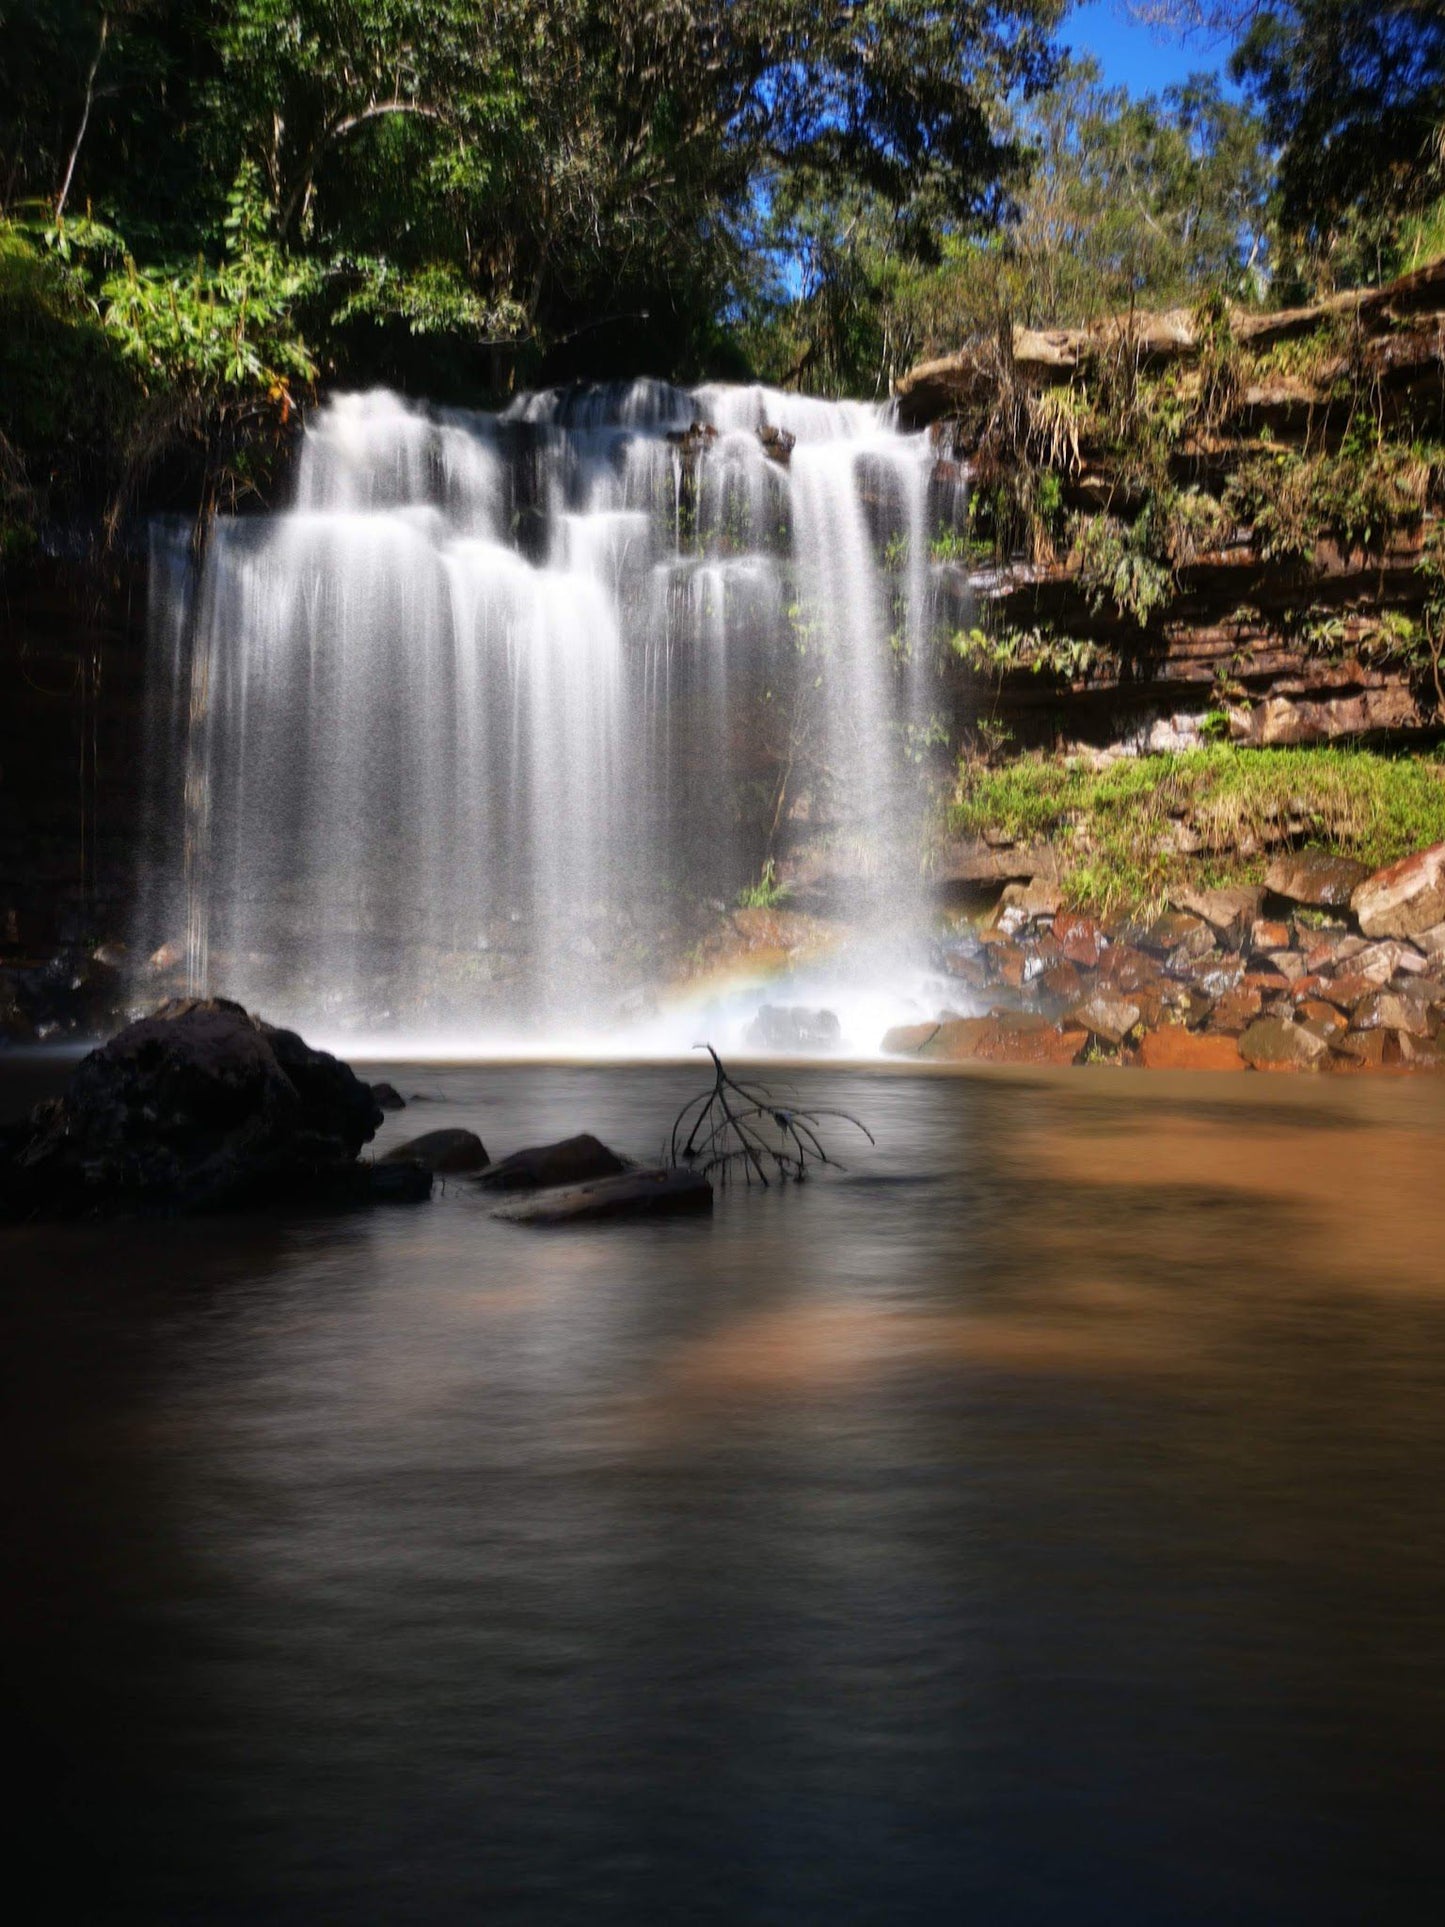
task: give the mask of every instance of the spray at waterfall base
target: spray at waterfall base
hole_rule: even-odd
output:
[[[919,863],[929,799],[926,747],[941,737],[932,537],[962,518],[962,486],[922,435],[899,434],[885,409],[725,386],[685,391],[649,382],[524,395],[502,414],[428,410],[386,393],[338,396],[307,424],[288,512],[218,521],[199,560],[179,529],[156,528],[152,575],[148,827],[135,948],[144,956],[167,944],[179,987],[228,995],[316,1035],[387,1049],[669,1052],[689,1047],[701,1021],[728,1047],[790,1048],[762,1004],[834,1013],[831,1040],[804,1022],[791,1047],[867,1053],[918,1005],[928,909]]]

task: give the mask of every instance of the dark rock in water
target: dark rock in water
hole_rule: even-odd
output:
[[[750,1047],[780,1051],[810,1051],[836,1049],[841,1041],[841,1026],[836,1014],[828,1010],[762,1005],[746,1035],[746,1042]]]
[[[484,1168],[489,1161],[484,1145],[476,1134],[464,1129],[454,1128],[438,1130],[423,1134],[389,1150],[381,1161],[385,1163],[409,1162],[437,1174],[473,1172]]]
[[[421,1164],[405,1161],[383,1161],[356,1165],[356,1201],[375,1203],[405,1203],[424,1202],[430,1198],[434,1187],[434,1174]]]
[[[396,1111],[406,1108],[406,1100],[390,1082],[383,1081],[371,1085],[371,1092],[376,1102],[383,1111]]]
[[[713,1205],[712,1186],[704,1175],[684,1168],[661,1168],[627,1172],[573,1188],[547,1191],[498,1208],[492,1216],[520,1224],[551,1226],[624,1218],[682,1215],[710,1212]]]
[[[11,1128],[0,1142],[0,1215],[73,1216],[130,1208],[192,1211],[281,1199],[344,1197],[357,1154],[383,1119],[368,1088],[346,1065],[224,999],[183,999],[164,1004],[151,1016],[128,1026],[78,1065],[63,1096],[38,1106],[26,1124]]]
[[[581,1134],[556,1143],[521,1150],[478,1171],[475,1181],[480,1185],[499,1190],[535,1189],[571,1185],[622,1174],[628,1167],[624,1161],[591,1134]]]

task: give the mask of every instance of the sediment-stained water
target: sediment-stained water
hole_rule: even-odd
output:
[[[12,1861],[39,1861],[51,1919],[159,1921],[1393,1922],[1439,1918],[1445,1667],[1439,1498],[1445,1475],[1445,1203],[1437,1172],[1445,1100],[1431,1081],[911,1075],[800,1071],[799,1088],[866,1117],[879,1147],[802,1189],[726,1195],[712,1220],[543,1234],[495,1223],[465,1180],[424,1208],[344,1215],[1,1232],[7,1577],[1,1642],[18,1796]],[[378,1070],[420,1098],[382,1136],[466,1122],[497,1152],[581,1128],[645,1155],[699,1079],[694,1069],[422,1067]],[[32,1093],[6,1071],[0,1112]]]

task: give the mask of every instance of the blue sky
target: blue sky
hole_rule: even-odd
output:
[[[1184,42],[1142,24],[1130,14],[1126,0],[1088,0],[1065,19],[1060,37],[1077,54],[1090,53],[1098,60],[1108,84],[1127,87],[1134,95],[1157,91],[1197,71],[1222,69],[1229,49],[1219,42],[1197,37]]]

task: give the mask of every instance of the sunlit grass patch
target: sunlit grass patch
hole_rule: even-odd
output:
[[[995,835],[1018,841],[1048,840],[1056,849],[1066,895],[1085,907],[1147,911],[1160,907],[1172,889],[1189,882],[1207,885],[1260,880],[1271,850],[1286,843],[1326,848],[1377,867],[1421,846],[1445,839],[1445,765],[1430,758],[1337,748],[1249,749],[1219,745],[1181,753],[1122,759],[1101,770],[1061,758],[1024,757],[994,768],[963,764],[949,821],[957,833]]]

